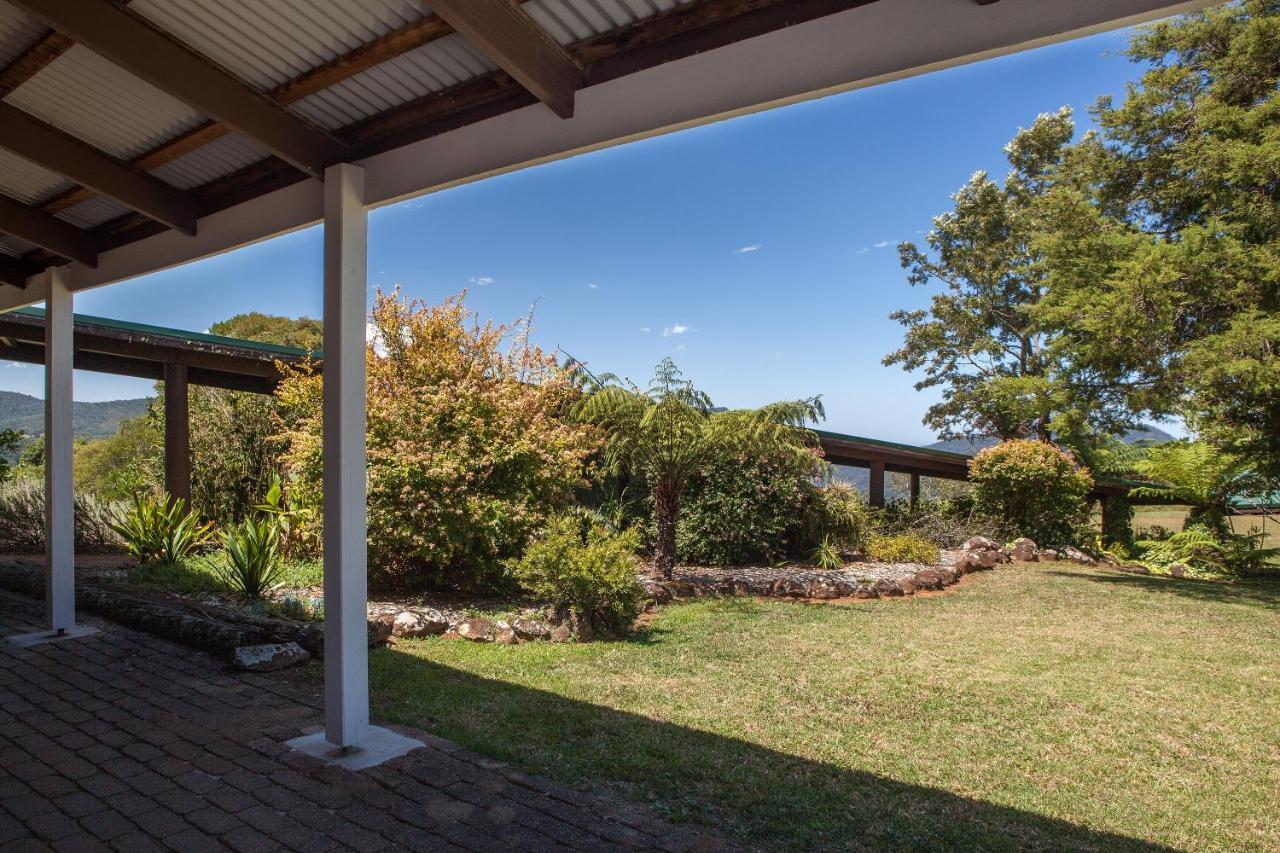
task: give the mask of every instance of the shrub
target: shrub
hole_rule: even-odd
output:
[[[838,549],[857,552],[865,551],[868,538],[874,526],[874,515],[859,490],[850,484],[842,481],[833,481],[814,491],[807,524],[810,542],[820,542],[829,538]]]
[[[844,563],[840,548],[829,534],[823,536],[817,547],[815,548],[811,558],[813,563],[823,570],[832,571],[841,569]]]
[[[1240,574],[1257,571],[1264,567],[1267,560],[1275,556],[1277,549],[1261,549],[1262,535],[1256,531],[1248,534],[1218,533],[1206,525],[1192,525],[1161,540],[1138,540],[1135,544],[1141,562],[1160,573],[1166,573],[1175,564],[1183,564],[1192,570],[1192,574],[1211,577]]]
[[[230,590],[250,600],[259,600],[267,593],[281,585],[279,579],[282,564],[280,556],[278,530],[275,520],[269,517],[248,518],[227,532],[224,537],[224,545],[226,562],[218,566],[219,577]]]
[[[0,485],[0,552],[21,553],[35,553],[43,551],[45,544],[45,500],[43,483],[25,478],[19,478]],[[112,507],[90,494],[77,492],[74,496],[74,533],[77,552],[110,552],[120,548],[121,542],[111,526],[114,519]]]
[[[939,548],[931,542],[917,535],[911,534],[899,534],[891,535],[877,534],[870,537],[867,548],[867,555],[872,561],[890,563],[915,563],[931,565],[937,562],[940,556]]]
[[[1134,538],[1132,525],[1135,514],[1133,506],[1125,495],[1112,495],[1103,499],[1102,515],[1103,523],[1101,534],[1102,542],[1105,547],[1118,546],[1126,552],[1133,546]]]
[[[1032,440],[1011,440],[979,451],[970,462],[970,477],[975,486],[974,503],[976,511],[1005,519],[1013,525],[1019,535],[1030,537],[1040,546],[1055,548],[1076,544],[1088,518],[1087,495],[1093,484],[1090,474],[1078,465],[1071,454],[1049,443]]]
[[[128,509],[118,513],[110,528],[123,539],[127,551],[141,562],[178,563],[212,541],[213,524],[201,524],[195,513],[187,510],[185,501],[168,497],[159,500],[137,494]]]
[[[530,542],[521,558],[507,562],[515,578],[537,598],[548,603],[560,613],[573,616],[581,626],[584,622],[597,632],[616,633],[628,628],[639,612],[643,593],[637,581],[635,551],[639,544],[639,534],[635,529],[617,533],[573,515],[565,514],[552,519],[543,535]]]
[[[367,490],[370,581],[386,585],[472,587],[498,580],[504,560],[517,556],[528,538],[585,483],[586,461],[600,443],[594,428],[562,417],[579,392],[553,358],[529,343],[523,329],[478,323],[458,296],[434,307],[379,292],[370,318],[376,344],[367,351]],[[305,506],[322,507],[321,377],[300,369],[287,374],[277,391],[291,492]]]
[[[773,563],[787,556],[799,556],[814,546],[811,542],[802,542],[806,516],[817,498],[813,478],[821,463],[817,455],[791,456],[763,452],[757,453],[727,453],[709,467],[705,475],[692,481],[683,499],[677,529],[677,549],[683,560],[705,565],[739,565],[751,563]]]
[[[998,541],[1006,541],[1016,538],[1018,534],[1010,523],[1001,519],[979,513],[974,509],[972,497],[967,496],[939,499],[921,499],[914,508],[905,500],[891,501],[880,513],[877,526],[880,532],[886,534],[913,533],[944,548],[956,548],[969,538],[983,536]]]

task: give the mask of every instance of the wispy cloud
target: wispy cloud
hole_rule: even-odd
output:
[[[638,328],[641,333],[647,334],[651,332],[651,327],[645,326],[643,326]]]
[[[736,254],[741,254],[752,253],[758,251],[762,248],[762,244],[757,243],[757,244],[746,245],[735,250]]]
[[[494,283],[494,278],[487,276],[477,276],[469,278],[470,284],[481,286],[486,286]]]
[[[666,327],[663,332],[663,337],[669,337],[675,335],[681,335],[689,331],[689,327],[687,324],[677,323],[673,325]]]
[[[891,245],[891,240],[880,240],[873,244],[874,248],[883,248],[887,247]]]
[[[10,361],[4,364],[4,367],[9,368],[20,368],[24,366],[22,363]]]
[[[687,347],[683,344],[681,344],[675,347],[676,351],[685,351]]]
[[[870,247],[863,247],[856,250],[855,254],[862,255],[866,254],[870,251]]]
[[[592,282],[587,285],[588,289],[597,290],[601,287],[598,282]]]
[[[376,354],[380,356],[386,356],[387,352],[385,344],[380,331],[373,323],[366,322],[366,342],[372,345]]]

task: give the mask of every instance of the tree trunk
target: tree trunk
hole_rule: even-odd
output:
[[[657,533],[655,552],[655,566],[665,579],[670,580],[673,576],[673,570],[676,560],[676,529],[679,506],[679,492],[669,484],[657,484],[653,492]]]

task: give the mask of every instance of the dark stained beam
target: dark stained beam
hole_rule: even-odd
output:
[[[69,38],[53,29],[45,33],[21,54],[0,70],[0,98],[4,97],[20,86],[60,56],[75,43]]]
[[[909,474],[909,504],[912,509],[915,509],[919,503],[921,488],[921,483],[920,474],[914,472]]]
[[[583,86],[583,68],[574,57],[531,19],[518,5],[506,0],[432,0],[431,9],[562,118],[572,118],[575,91]]]
[[[186,365],[178,363],[164,364],[164,453],[166,490],[171,497],[189,501],[191,493],[190,419],[189,415],[188,372]]]
[[[11,0],[15,4],[46,21],[51,26],[137,76],[236,131],[252,139],[290,164],[314,177],[321,177],[326,166],[347,159],[347,148],[330,135],[288,112],[261,92],[250,87],[193,50],[107,0]]]
[[[885,464],[881,462],[871,462],[870,469],[868,504],[873,507],[883,507],[885,503]]]
[[[41,211],[0,194],[0,231],[18,237],[61,257],[82,262],[94,268],[97,264],[97,248],[93,236],[88,232]]]
[[[7,284],[21,288],[25,288],[28,274],[23,264],[16,258],[5,255],[0,255],[0,283]]]
[[[84,186],[90,187],[151,218],[191,235],[195,234],[202,204],[195,195],[184,192],[133,168],[26,113],[6,103],[0,103],[0,146]]]
[[[345,80],[361,72],[454,32],[450,26],[433,13],[420,18],[277,86],[269,94],[278,104],[287,105]],[[228,133],[228,129],[216,122],[206,122],[162,143],[133,159],[130,164],[140,170],[156,169]],[[68,190],[43,203],[40,208],[52,214],[98,195],[88,187],[77,187]]]

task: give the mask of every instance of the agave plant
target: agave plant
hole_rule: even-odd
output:
[[[823,536],[812,556],[812,562],[825,571],[837,571],[843,567],[843,560],[838,546],[831,536],[828,534]]]
[[[216,567],[219,576],[229,589],[247,599],[258,600],[282,585],[278,580],[282,566],[279,544],[279,528],[271,517],[247,519],[224,535],[226,562]]]
[[[213,525],[209,523],[202,524],[194,511],[188,511],[184,499],[167,497],[159,500],[138,494],[133,497],[132,505],[117,515],[110,527],[124,542],[127,551],[141,562],[177,563],[201,548],[213,541]]]

